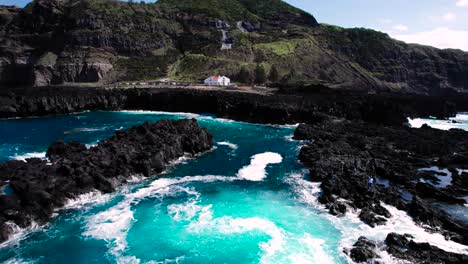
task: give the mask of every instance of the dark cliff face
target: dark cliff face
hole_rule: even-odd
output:
[[[241,80],[239,74],[242,68],[253,75],[259,63],[267,73],[267,81],[280,82],[290,86],[319,83],[338,89],[351,89],[369,91],[389,90],[415,93],[436,94],[446,90],[468,91],[468,56],[465,52],[454,50],[443,50],[417,45],[409,45],[392,39],[385,34],[365,29],[348,29],[318,24],[313,16],[278,0],[161,0],[154,4],[127,3],[114,0],[36,0],[24,8],[0,7],[0,83],[4,85],[30,85],[39,86],[69,82],[96,82],[105,83],[120,80],[149,80],[165,77],[178,80],[197,81],[214,74],[225,74],[235,81]],[[274,67],[277,71],[274,77],[270,73]]]

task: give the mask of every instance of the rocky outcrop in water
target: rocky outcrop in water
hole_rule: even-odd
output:
[[[350,252],[350,256],[353,260],[354,261],[358,263],[367,263],[372,260],[376,258],[379,258],[379,256],[376,252],[376,250],[377,246],[375,242],[368,239],[364,237],[360,237],[357,242],[353,245],[353,247]]]
[[[126,131],[117,131],[115,135],[101,142],[96,146],[88,149],[82,144],[75,142],[57,142],[51,145],[47,152],[48,161],[39,159],[29,159],[25,161],[10,161],[6,163],[0,164],[0,185],[11,191],[0,195],[0,241],[7,240],[15,225],[24,228],[30,225],[33,221],[44,225],[52,216],[54,210],[65,205],[67,200],[95,190],[105,193],[113,192],[117,187],[125,183],[129,177],[138,174],[148,177],[162,172],[169,163],[185,155],[193,156],[210,150],[213,145],[212,135],[205,129],[200,127],[195,120],[183,120],[175,121],[163,120],[154,124],[148,123],[134,127]]]

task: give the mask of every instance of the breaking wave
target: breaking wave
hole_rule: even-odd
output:
[[[460,113],[462,114],[457,114],[456,117],[450,118],[448,120],[432,119],[418,118],[414,119],[408,118],[408,122],[411,127],[415,128],[419,128],[423,126],[425,124],[429,125],[430,127],[442,130],[448,130],[454,128],[462,129],[468,131],[468,114],[466,113]]]
[[[265,153],[259,154],[252,156],[250,164],[240,169],[237,175],[240,178],[245,179],[251,181],[262,181],[266,176],[266,166],[269,164],[277,164],[282,162],[282,156],[277,153],[267,152]]]
[[[32,153],[28,153],[17,155],[10,157],[11,158],[15,160],[20,160],[25,161],[27,159],[31,158],[35,158],[46,159],[46,152],[30,152]]]
[[[102,193],[98,191],[94,191],[92,192],[80,195],[77,197],[72,199],[68,199],[66,203],[61,209],[78,209],[91,205],[103,204],[109,201],[112,195],[108,194],[102,194]]]
[[[232,149],[233,150],[234,150],[238,149],[238,145],[228,142],[218,142],[217,144],[222,146],[226,146]]]
[[[126,236],[135,219],[132,210],[132,206],[138,204],[142,199],[152,197],[157,197],[161,199],[166,196],[173,195],[183,192],[193,196],[199,194],[191,189],[177,185],[182,183],[197,182],[232,181],[237,180],[235,177],[215,176],[188,176],[181,178],[163,178],[153,181],[148,187],[140,189],[133,193],[126,194],[124,200],[115,206],[105,211],[99,213],[88,218],[85,231],[83,235],[97,239],[105,240],[109,245],[111,254],[119,258],[127,246]]]
[[[187,221],[186,232],[208,234],[212,236],[218,234],[222,236],[248,233],[253,235],[260,234],[266,234],[270,239],[257,243],[261,253],[260,263],[268,264],[271,263],[335,263],[334,259],[324,250],[325,240],[314,238],[309,233],[296,234],[287,231],[268,219],[259,217],[237,218],[230,216],[223,216],[215,218],[212,204],[203,206],[198,204],[198,196],[182,204],[172,205],[168,206],[169,215],[176,221]]]

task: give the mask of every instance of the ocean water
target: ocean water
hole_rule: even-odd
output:
[[[431,118],[418,118],[414,119],[408,118],[408,121],[411,127],[419,128],[423,125],[426,124],[434,128],[444,130],[448,130],[454,128],[462,129],[468,131],[468,113],[460,113],[453,117],[446,120],[442,120]]]
[[[319,184],[306,181],[311,176],[296,159],[302,142],[291,140],[295,127],[251,124],[220,119],[211,116],[180,113],[143,112],[88,112],[72,115],[30,119],[0,120],[0,160],[23,159],[30,157],[43,157],[48,145],[57,140],[76,140],[90,146],[122,129],[147,121],[157,121],[163,119],[195,118],[214,135],[215,149],[195,159],[180,159],[163,174],[147,179],[134,177],[131,182],[112,194],[91,193],[70,201],[64,208],[57,210],[56,215],[48,225],[21,230],[9,241],[0,246],[0,262],[11,263],[322,263],[350,263],[343,250],[352,245],[361,234],[383,242],[387,233],[396,231],[413,234],[417,241],[426,241],[453,252],[468,253],[468,247],[444,240],[441,235],[427,233],[419,227],[403,212],[384,204],[393,214],[386,226],[371,228],[358,220],[356,211],[340,218],[329,215],[317,199],[320,194]],[[398,262],[383,252],[379,252],[386,263]]]

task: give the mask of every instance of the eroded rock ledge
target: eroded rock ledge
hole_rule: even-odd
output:
[[[319,200],[326,205],[332,215],[345,215],[352,207],[361,209],[359,218],[372,227],[386,223],[391,214],[381,203],[389,204],[407,212],[418,223],[430,226],[429,231],[440,232],[448,239],[468,245],[468,224],[439,209],[435,204],[454,205],[462,205],[467,202],[462,198],[468,195],[468,175],[465,170],[468,169],[468,132],[456,129],[445,131],[434,129],[427,126],[417,129],[403,126],[397,127],[380,126],[360,121],[352,121],[331,117],[323,121],[298,127],[295,133],[295,139],[310,140],[300,151],[300,160],[310,168],[310,180],[321,183],[322,194]],[[439,177],[449,179],[450,175],[422,170],[434,166],[445,169],[447,174],[451,174],[451,182],[446,186],[441,186]],[[368,187],[368,176],[374,177],[378,182],[371,188]]]
[[[130,176],[140,174],[148,177],[162,172],[169,163],[185,155],[195,155],[210,150],[213,145],[212,135],[205,129],[199,126],[196,120],[188,120],[175,121],[163,120],[156,123],[146,123],[132,128],[126,131],[117,131],[115,135],[101,142],[96,146],[88,149],[82,144],[75,142],[57,142],[51,145],[47,152],[48,161],[37,159],[29,159],[25,162],[21,161],[10,161],[6,163],[0,164],[0,186],[8,187],[12,193],[0,195],[0,242],[5,241],[12,233],[12,223],[20,227],[28,227],[33,221],[43,224],[50,220],[54,209],[64,206],[67,200],[92,191],[97,190],[106,193],[112,192],[117,187],[125,183]]]

